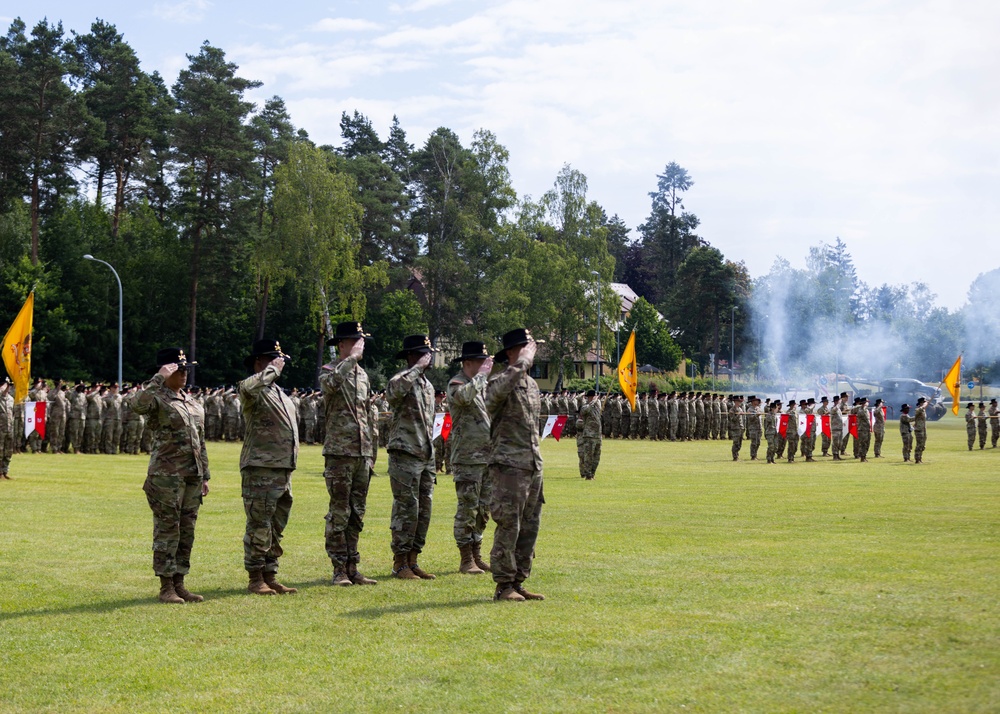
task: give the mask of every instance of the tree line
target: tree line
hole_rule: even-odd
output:
[[[286,372],[289,384],[312,385],[319,365],[329,358],[323,343],[338,320],[360,319],[375,336],[365,360],[377,385],[397,368],[393,357],[404,335],[425,331],[437,345],[495,336],[518,324],[546,336],[549,367],[566,380],[596,337],[596,314],[601,313],[603,356],[615,355],[619,300],[608,283],[625,281],[642,297],[620,329],[637,329],[640,362],[672,371],[684,355],[707,371],[711,354],[725,355],[735,332],[735,352],[764,365],[751,314],[767,286],[698,235],[699,219],[683,205],[694,180],[672,161],[656,179],[649,216],[635,231],[588,196],[586,176],[567,164],[555,175],[552,188],[537,199],[516,193],[508,168],[509,152],[489,129],[478,130],[465,144],[451,128],[437,128],[418,147],[395,117],[385,137],[358,111],[342,113],[340,146],[319,145],[294,124],[283,100],[275,95],[258,107],[247,96],[262,83],[242,77],[222,49],[205,42],[172,81],[143,69],[136,53],[113,24],[97,19],[84,35],[43,20],[30,30],[17,18],[0,41],[0,314],[12,317],[32,286],[36,295],[34,374],[69,379],[109,378],[117,372],[117,285],[105,266],[81,259],[86,252],[113,264],[123,278],[125,379],[143,379],[158,346],[182,345],[199,364],[195,377],[200,385],[231,383],[242,377],[241,358],[255,336],[275,336],[295,361]]]

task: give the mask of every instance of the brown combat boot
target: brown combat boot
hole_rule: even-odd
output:
[[[392,575],[399,579],[419,580],[420,579],[410,568],[408,561],[408,554],[394,554],[394,559],[392,569]]]
[[[352,586],[353,582],[348,575],[346,566],[342,565],[335,565],[333,577],[331,584],[335,586]]]
[[[173,577],[174,592],[186,602],[200,602],[204,601],[204,597],[200,595],[192,593],[185,588],[184,583],[184,574],[175,574]]]
[[[411,551],[408,555],[408,564],[411,571],[421,579],[433,580],[437,577],[433,574],[429,573],[420,568],[417,562],[418,553],[415,551]]]
[[[376,580],[367,577],[358,571],[357,564],[353,562],[349,562],[347,568],[348,576],[353,584],[358,585],[373,585],[378,584]]]
[[[481,542],[477,542],[473,541],[472,548],[473,558],[476,566],[485,572],[490,572],[491,569],[489,565],[484,562],[481,556]]]
[[[172,576],[160,576],[161,587],[158,598],[160,602],[172,604],[183,604],[186,602],[176,593]]]
[[[545,596],[539,593],[530,592],[523,588],[523,584],[517,581],[514,585],[515,591],[527,600],[544,600]]]
[[[277,594],[263,581],[263,575],[261,570],[255,570],[253,571],[248,571],[249,581],[247,589],[249,593],[260,595],[272,595]]]
[[[513,583],[498,583],[495,592],[493,599],[495,601],[507,601],[522,602],[526,599],[520,594],[516,590]]]
[[[297,588],[287,587],[280,583],[276,579],[276,573],[264,571],[263,574],[263,579],[266,585],[277,594],[292,594],[297,593]]]
[[[478,567],[474,560],[472,550],[472,545],[468,544],[459,547],[460,553],[460,563],[459,572],[465,574],[482,574],[485,572]]]

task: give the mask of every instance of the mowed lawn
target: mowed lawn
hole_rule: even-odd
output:
[[[16,481],[0,483],[0,710],[133,712],[502,711],[795,711],[994,712],[1000,710],[1000,449],[967,452],[963,425],[950,418],[932,425],[926,465],[902,464],[895,423],[890,424],[884,458],[867,464],[731,462],[728,442],[660,443],[606,441],[597,480],[585,483],[577,476],[575,443],[544,441],[546,502],[531,587],[546,594],[545,602],[493,604],[490,576],[460,576],[452,532],[455,498],[451,478],[440,476],[424,567],[439,574],[434,582],[401,582],[388,579],[390,490],[386,476],[372,480],[361,570],[381,580],[376,587],[332,588],[322,540],[326,497],[320,447],[305,447],[293,483],[295,502],[284,544],[281,579],[301,589],[297,596],[254,597],[245,593],[237,445],[211,445],[212,491],[202,508],[188,585],[207,597],[201,605],[167,606],[156,602],[158,584],[150,568],[151,519],[141,487],[148,457],[17,455],[12,466]]]

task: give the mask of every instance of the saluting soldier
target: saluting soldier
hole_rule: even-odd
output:
[[[762,428],[760,414],[760,399],[753,395],[749,397],[749,404],[746,409],[746,421],[748,437],[750,442],[750,455],[752,461],[758,459],[758,453],[761,442],[761,436]]]
[[[582,479],[593,480],[600,462],[602,439],[602,424],[601,405],[597,399],[595,390],[588,390],[585,394],[585,402],[580,414],[580,426],[577,437],[577,446],[580,472]]]
[[[881,448],[883,443],[885,430],[885,407],[882,399],[877,399],[874,406],[872,432],[874,437],[873,448],[874,458],[881,458]]]
[[[842,411],[840,407],[840,396],[835,395],[830,410],[830,429],[831,433],[830,442],[833,460],[842,460],[841,455],[841,447],[843,440],[843,422]]]
[[[911,418],[909,414],[910,408],[909,404],[903,404],[900,408],[899,427],[902,443],[902,453],[904,462],[909,462],[913,444],[913,429],[911,423]]]
[[[388,382],[387,394],[392,412],[388,446],[390,483],[393,495],[393,503],[390,528],[392,532],[391,546],[394,557],[393,574],[400,579],[435,579],[433,575],[419,568],[417,559],[425,544],[430,521],[435,473],[434,451],[432,443],[434,419],[434,388],[424,374],[429,367],[435,351],[426,335],[405,336],[402,350],[396,354],[396,359],[405,359],[408,365]]]
[[[491,377],[487,385],[486,408],[491,420],[491,443],[489,469],[493,490],[491,513],[496,525],[491,553],[491,571],[496,585],[494,601],[542,600],[545,596],[525,590],[522,583],[530,576],[535,546],[539,531],[543,497],[543,462],[539,445],[539,436],[534,427],[540,407],[538,385],[529,374],[538,345],[527,329],[520,328],[508,332],[502,338],[503,349],[495,356],[495,361],[509,365],[505,370]]]
[[[967,410],[965,416],[965,420],[968,446],[968,450],[972,451],[974,446],[976,435],[976,425],[975,420],[974,405],[970,402],[967,406]]]
[[[359,363],[364,353],[365,339],[370,337],[359,322],[343,322],[337,325],[334,335],[326,343],[337,348],[337,358],[321,368],[320,383],[324,399],[325,436],[323,446],[325,464],[324,475],[329,501],[325,530],[325,546],[334,571],[332,584],[339,586],[376,584],[375,580],[366,577],[357,570],[360,561],[359,538],[364,526],[364,518],[376,447],[373,437],[377,435],[369,423],[371,416],[369,409],[370,385],[368,375]]]
[[[776,463],[775,458],[777,451],[778,440],[777,423],[777,409],[780,403],[776,402],[768,404],[764,417],[764,433],[767,443],[767,463],[772,464]]]
[[[201,406],[184,391],[188,368],[198,363],[188,361],[182,349],[172,347],[159,350],[156,356],[158,370],[133,398],[132,409],[137,413],[147,415],[149,428],[153,431],[153,448],[143,489],[153,516],[153,568],[161,583],[159,601],[166,603],[200,602],[204,598],[187,590],[183,582],[189,571],[197,517],[203,498],[208,495],[210,474],[204,435],[204,412]]]
[[[1000,439],[1000,408],[998,408],[998,402],[995,398],[990,401],[990,405],[988,413],[991,430],[991,448],[996,448],[997,444]]]
[[[867,462],[867,455],[870,447],[872,426],[871,425],[871,416],[868,407],[868,401],[866,397],[861,397],[857,409],[857,436],[856,440],[858,456],[861,462]]]
[[[915,440],[914,459],[914,463],[922,463],[922,459],[926,444],[927,437],[926,424],[926,397],[918,397],[916,404],[916,408],[913,421],[913,428]]]
[[[737,394],[733,401],[733,407],[729,412],[729,432],[732,443],[732,453],[733,461],[738,461],[740,449],[741,450],[745,427],[745,419],[743,411],[743,397]]]
[[[987,417],[985,405],[982,401],[978,403],[977,424],[977,428],[979,440],[979,447],[981,450],[985,448],[987,437]]]
[[[276,340],[262,339],[254,342],[251,353],[243,363],[251,376],[239,383],[238,392],[246,422],[245,434],[240,460],[241,488],[246,517],[246,525],[244,537],[244,564],[249,576],[248,591],[253,594],[265,595],[297,593],[297,589],[285,586],[276,580],[282,550],[281,541],[292,508],[291,476],[296,467],[299,448],[299,437],[295,411],[290,399],[276,383],[289,359]]]
[[[103,399],[102,414],[102,452],[109,455],[117,454],[121,436],[122,421],[121,404],[121,398],[119,394],[119,387],[118,383],[113,383],[108,389]]]
[[[3,383],[0,383],[0,479],[9,480],[9,468],[14,449],[14,432],[15,424],[13,406],[14,408],[14,400],[10,393],[12,386],[9,378],[5,377]]]
[[[816,414],[819,422],[821,435],[821,456],[828,456],[831,444],[831,438],[826,432],[822,430],[822,416],[830,416],[829,398],[824,395],[820,401],[820,406],[816,409]],[[832,431],[832,418],[831,421],[831,433]]]
[[[49,393],[48,399],[49,401],[46,416],[46,432],[51,453],[63,453],[67,428],[67,415],[69,403],[66,395],[67,386],[57,380],[55,387]]]
[[[794,462],[794,457],[798,448],[799,441],[798,426],[798,414],[795,400],[788,401],[787,415],[788,419],[786,433],[786,442],[788,450],[787,455],[787,461],[790,463]]]
[[[488,469],[490,446],[490,419],[486,410],[485,397],[487,382],[494,361],[483,342],[469,341],[463,344],[461,355],[451,363],[461,365],[461,370],[448,382],[447,393],[452,423],[448,442],[451,449],[451,464],[456,491],[457,504],[453,532],[460,555],[460,572],[466,574],[482,574],[490,568],[481,558],[482,537],[490,515],[489,507],[492,489]]]

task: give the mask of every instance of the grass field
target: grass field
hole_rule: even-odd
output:
[[[0,711],[204,712],[325,711],[694,711],[995,712],[1000,710],[1000,449],[966,452],[963,426],[951,419],[931,425],[926,465],[902,464],[893,422],[883,458],[868,464],[731,462],[727,443],[606,442],[597,481],[578,478],[574,443],[545,441],[545,507],[531,587],[548,595],[544,602],[493,604],[489,576],[461,576],[450,527],[456,501],[450,479],[440,478],[424,567],[439,574],[435,582],[401,582],[388,579],[390,490],[385,476],[372,480],[361,570],[381,580],[376,587],[332,588],[322,540],[326,498],[319,447],[305,447],[293,484],[295,503],[286,537],[281,579],[301,589],[295,596],[262,598],[245,594],[237,445],[211,445],[212,491],[201,511],[188,586],[207,597],[203,605],[161,606],[150,566],[151,519],[141,488],[147,457],[17,455],[13,464],[14,482],[0,482]]]

